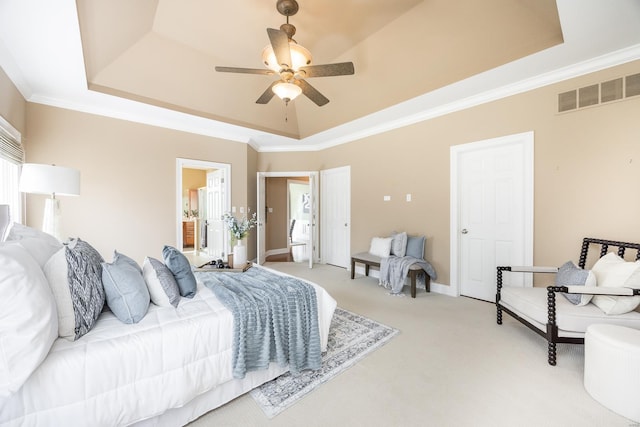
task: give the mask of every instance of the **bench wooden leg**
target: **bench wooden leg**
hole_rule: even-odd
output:
[[[365,264],[365,276],[368,276],[369,274],[370,265],[368,264],[369,263]]]
[[[354,279],[355,271],[355,261],[352,257],[351,260],[351,277],[352,281]]]
[[[416,298],[416,278],[418,270],[410,270],[409,272],[411,283],[411,296],[412,298]]]

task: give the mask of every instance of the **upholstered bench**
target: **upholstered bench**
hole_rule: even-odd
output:
[[[351,279],[355,279],[355,264],[360,263],[365,265],[365,275],[368,276],[371,265],[380,269],[381,257],[366,252],[362,252],[351,256]],[[410,278],[411,290],[412,299],[416,297],[416,281],[418,273],[425,270],[420,265],[414,264],[409,267],[408,277]],[[425,284],[426,292],[430,292],[430,276],[425,271]]]

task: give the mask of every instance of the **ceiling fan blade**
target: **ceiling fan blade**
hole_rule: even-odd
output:
[[[289,40],[287,35],[284,31],[277,29],[268,28],[267,30],[271,46],[272,46],[276,59],[279,65],[283,68],[291,68],[292,63],[289,45]]]
[[[344,63],[339,63],[319,65],[313,65],[300,67],[299,70],[300,74],[304,77],[324,77],[329,76],[354,75],[354,66],[352,62],[342,62]]]
[[[253,74],[268,75],[272,75],[276,73],[273,70],[263,69],[244,68],[215,66],[215,70],[218,72],[239,73]]]
[[[275,94],[272,89],[276,84],[280,82],[281,81],[277,80],[270,85],[256,101],[257,104],[266,104],[272,99]]]
[[[304,80],[300,79],[299,80],[295,80],[295,84],[299,86],[302,90],[302,93],[319,106],[322,106],[328,103],[330,100],[323,95],[316,89]]]

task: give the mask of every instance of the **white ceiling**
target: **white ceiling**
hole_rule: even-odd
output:
[[[259,68],[259,52],[267,42],[265,27],[277,27],[285,19],[275,11],[275,1],[214,2],[210,0],[78,0],[80,15],[74,0],[0,0],[0,65],[28,101],[77,110],[252,144],[259,151],[308,151],[322,149],[614,65],[640,59],[640,0],[556,0],[563,42],[522,57],[527,47],[510,53],[507,44],[487,62],[486,70],[474,70],[472,65],[492,55],[488,50],[474,60],[473,53],[441,55],[447,61],[429,62],[424,70],[393,63],[372,70],[373,57],[385,59],[390,53],[388,33],[399,33],[407,43],[391,40],[391,48],[408,57],[407,48],[416,51],[416,43],[425,43],[425,36],[415,28],[398,29],[424,10],[447,4],[441,0],[363,0],[323,1],[299,0],[301,10],[289,20],[298,28],[297,40],[312,51],[315,64],[354,60],[356,76],[315,79],[311,82],[332,101],[326,107],[317,107],[305,99],[286,109],[291,123],[283,127],[285,108],[276,97],[261,111],[253,104],[269,82],[264,76],[211,74],[201,88],[218,87],[217,97],[226,102],[197,105],[198,96],[187,99],[176,89],[171,99],[149,85],[147,93],[134,78],[127,80],[122,67],[144,71],[145,63],[128,62],[145,56],[151,46],[185,48],[203,55],[214,65]],[[468,17],[469,3],[458,13],[471,21],[486,12],[480,8]],[[514,1],[532,8],[536,1],[492,0],[492,5]],[[461,26],[446,36],[447,41],[462,37]],[[554,26],[542,21],[537,28],[552,32]],[[441,74],[424,78],[430,70],[440,67]],[[470,0],[447,1],[457,7]],[[146,72],[148,81],[162,74]],[[176,81],[190,81],[176,74]],[[538,16],[530,9],[531,21]],[[518,59],[503,63],[510,56]],[[422,34],[413,38],[406,35]]]

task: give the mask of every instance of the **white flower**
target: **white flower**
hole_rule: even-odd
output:
[[[256,212],[252,216],[249,220],[246,216],[241,218],[240,220],[237,219],[229,213],[225,213],[222,218],[232,235],[238,240],[242,240],[249,234],[249,230],[255,227],[257,224]]]

